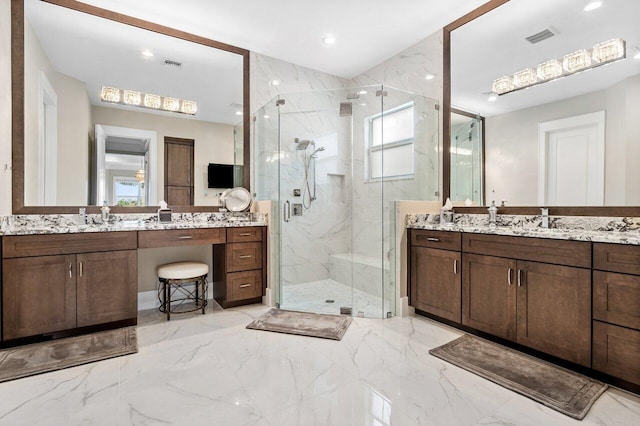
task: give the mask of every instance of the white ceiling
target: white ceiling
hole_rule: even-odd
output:
[[[351,78],[369,69],[432,34],[454,20],[484,3],[486,0],[261,0],[138,0],[84,0],[89,4],[116,11],[231,44],[286,61],[346,78]],[[331,33],[337,40],[334,46],[323,45],[322,37]]]
[[[452,64],[452,106],[486,116],[490,116],[559,100],[606,88],[630,76],[640,74],[640,61],[633,58],[640,43],[640,0],[605,0],[602,7],[590,12],[584,12],[585,0],[511,0],[510,2],[456,30],[451,34]],[[487,100],[493,80],[525,68],[533,68],[545,60],[556,59],[580,49],[588,49],[598,43],[612,38],[621,38],[627,41],[627,59],[523,90],[502,95],[494,103]],[[533,45],[524,39],[550,26],[559,32],[556,36]]]

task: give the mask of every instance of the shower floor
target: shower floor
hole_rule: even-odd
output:
[[[386,313],[391,311],[389,301],[384,301],[384,310],[382,298],[351,287],[331,279],[310,282],[283,286],[281,309],[295,310],[319,313],[340,314],[340,306],[349,306],[353,308],[353,316],[357,316],[359,312],[363,312],[365,317],[372,318],[379,318],[386,317]],[[333,300],[333,303],[327,303],[326,300]]]

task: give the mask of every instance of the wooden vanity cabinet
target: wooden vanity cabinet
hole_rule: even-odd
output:
[[[600,371],[640,386],[640,246],[631,246],[616,244],[595,243],[594,248],[594,255],[593,288],[593,369]]]
[[[266,283],[266,227],[239,227],[235,228],[226,228],[226,244],[213,244],[213,259],[214,299],[224,308],[262,302]]]
[[[115,232],[110,233],[10,236],[3,238],[2,296],[2,340],[8,340],[58,332],[86,326],[126,320],[137,320],[137,243],[136,232]]]
[[[463,234],[463,263],[462,324],[584,366],[591,366],[591,270],[584,268],[587,258],[590,266],[591,243],[555,240],[540,241],[530,238],[472,234]],[[493,256],[487,256],[481,252],[489,252]]]
[[[423,230],[412,230],[410,237],[411,245],[410,304],[417,309],[457,323],[461,322],[461,260],[460,247],[461,233]]]

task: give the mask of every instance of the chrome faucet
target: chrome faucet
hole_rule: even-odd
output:
[[[489,217],[489,228],[493,228],[492,229],[496,227],[497,218],[497,214],[498,210],[495,204],[495,201],[493,201],[488,209]]]
[[[543,228],[549,228],[549,208],[541,208],[541,222],[540,227]]]

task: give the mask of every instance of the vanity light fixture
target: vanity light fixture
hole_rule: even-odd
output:
[[[589,49],[582,49],[566,55],[560,59],[552,59],[539,64],[534,68],[527,68],[519,71],[510,76],[503,76],[493,81],[492,91],[498,95],[502,95],[542,83],[555,80],[573,74],[624,59],[626,55],[626,43],[623,39],[615,38],[598,44]]]
[[[149,108],[150,109],[162,110],[190,115],[195,115],[197,111],[197,104],[195,101],[183,100],[171,97],[164,97],[154,94],[144,93],[128,89],[124,90],[109,86],[102,86],[100,98],[104,102]]]
[[[336,40],[334,36],[330,35],[325,35],[322,40],[325,45],[334,45],[336,42]]]
[[[600,0],[594,0],[587,3],[583,10],[587,12],[589,12],[595,10],[599,8],[603,5],[603,2]]]

